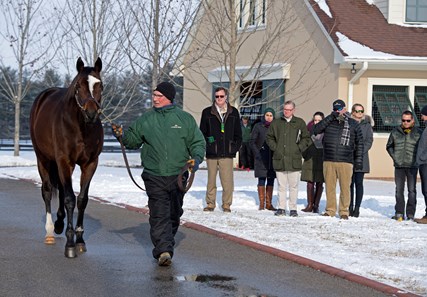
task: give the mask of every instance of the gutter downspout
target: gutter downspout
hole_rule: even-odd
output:
[[[353,105],[353,86],[356,81],[365,73],[368,68],[368,62],[364,61],[363,64],[362,68],[353,76],[349,82],[348,89],[348,108],[351,108]]]

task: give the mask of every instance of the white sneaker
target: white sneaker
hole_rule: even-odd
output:
[[[161,266],[170,266],[172,263],[171,256],[169,252],[163,252],[158,259],[158,265]]]

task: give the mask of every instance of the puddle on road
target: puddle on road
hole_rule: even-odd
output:
[[[193,275],[177,276],[176,279],[178,281],[192,281],[204,283],[208,282],[212,282],[219,281],[217,282],[226,281],[232,281],[236,280],[235,278],[226,276],[216,275],[218,274],[210,275],[202,275],[204,274],[198,275],[197,274]]]

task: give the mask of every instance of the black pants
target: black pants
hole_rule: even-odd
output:
[[[408,191],[408,197],[406,205],[406,216],[414,216],[416,209],[416,181],[418,169],[416,168],[395,168],[395,176],[396,192],[395,196],[396,200],[395,210],[396,214],[400,214],[405,215],[405,201],[404,192],[405,182],[406,180]]]
[[[149,222],[150,224],[150,232],[151,240],[154,246],[152,253],[153,257],[156,259],[164,252],[169,252],[173,256],[175,242],[174,238],[180,224],[180,218],[183,213],[183,208],[182,210],[184,193],[179,190],[177,183],[177,176],[169,176],[165,177],[161,176],[157,176],[144,172],[141,175],[144,182],[148,198],[148,203],[150,214]],[[188,174],[184,178],[186,182]]]
[[[426,209],[425,210],[425,214],[427,217],[427,164],[421,164],[419,167],[419,171],[421,179],[421,185],[422,193],[424,197],[425,205]]]
[[[350,203],[350,207],[351,209],[354,205],[356,207],[360,207],[363,198],[364,190],[363,182],[365,173],[363,172],[353,172],[352,181],[350,187],[351,199]],[[354,198],[355,195],[355,200]]]
[[[239,155],[240,165],[246,168],[253,168],[253,160],[252,153],[249,142],[242,142],[242,143],[241,147],[239,151]]]

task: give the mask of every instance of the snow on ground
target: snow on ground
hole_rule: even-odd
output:
[[[365,193],[359,218],[351,218],[347,221],[299,211],[299,218],[277,217],[269,210],[258,211],[258,204],[256,182],[252,172],[235,171],[235,188],[232,212],[228,214],[221,211],[221,188],[218,180],[217,208],[211,213],[203,212],[207,173],[203,168],[198,171],[192,187],[185,197],[183,220],[200,224],[216,230],[269,246],[304,257],[393,286],[427,297],[427,280],[426,276],[427,266],[427,226],[410,221],[398,222],[389,218],[394,214],[394,182],[385,181],[365,180]],[[121,154],[116,153],[102,153],[100,159],[100,164],[91,184],[90,195],[101,198],[115,204],[123,203],[138,207],[146,207],[148,196],[133,184],[127,174]],[[33,152],[21,152],[21,157],[13,157],[13,153],[0,151],[0,178],[21,178],[33,180],[38,184],[40,181]],[[299,187],[298,210],[304,208],[306,203],[305,183],[301,182]],[[424,216],[425,203],[418,183],[418,202],[416,217]],[[127,155],[132,165],[139,165],[139,153],[131,153]],[[144,185],[140,177],[141,168],[132,168],[133,176],[142,187]],[[73,182],[75,191],[79,191],[78,184],[79,170],[76,169]],[[319,209],[324,210],[325,202],[324,193]],[[273,202],[276,203],[277,193],[275,188]]]

